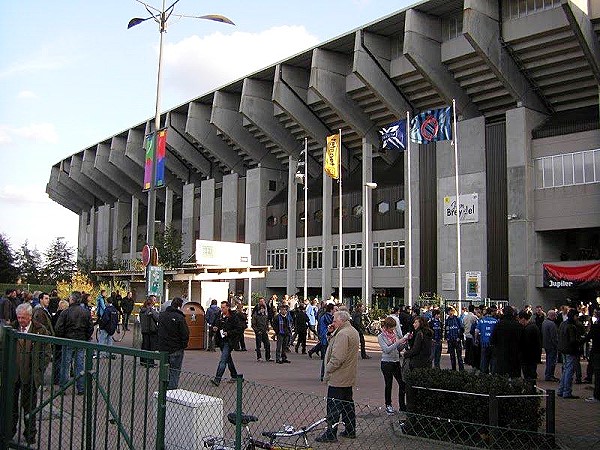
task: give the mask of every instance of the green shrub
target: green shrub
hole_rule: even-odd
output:
[[[535,388],[521,379],[509,380],[506,376],[479,374],[472,371],[458,371],[434,369],[416,369],[409,374],[406,381],[408,385],[414,386],[456,391],[451,393],[418,389],[412,389],[409,407],[411,412],[478,424],[489,424],[489,395],[504,396],[534,395],[538,393]],[[541,426],[544,413],[541,403],[541,397],[499,397],[498,402],[498,426],[522,430],[536,431]],[[483,395],[470,395],[466,393]]]

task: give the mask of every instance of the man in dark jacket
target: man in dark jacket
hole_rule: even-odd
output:
[[[273,329],[276,335],[277,344],[276,349],[276,363],[281,364],[290,362],[287,358],[286,352],[288,347],[290,338],[292,333],[292,323],[287,304],[281,304],[279,307],[279,313],[274,318],[272,324]]]
[[[495,373],[501,375],[506,375],[511,378],[519,378],[521,375],[521,368],[520,357],[518,349],[521,341],[522,327],[515,319],[515,312],[513,308],[507,305],[503,310],[503,314],[493,330],[491,337],[491,344],[494,348],[495,366]]]
[[[239,338],[239,333],[240,327],[239,322],[239,315],[231,311],[231,307],[229,301],[223,301],[221,304],[221,313],[213,325],[213,329],[216,333],[216,344],[221,348],[221,357],[219,361],[215,378],[210,380],[214,386],[219,386],[226,367],[228,367],[231,375],[231,381],[235,381],[237,373],[231,354],[233,347]]]
[[[265,299],[261,297],[257,306],[252,312],[251,323],[252,328],[255,334],[257,361],[261,361],[262,357],[261,352],[261,345],[263,345],[265,349],[265,357],[266,361],[271,361],[270,346],[268,333],[269,329],[269,318]]]
[[[575,309],[569,309],[567,313],[567,319],[560,324],[558,332],[558,350],[563,356],[563,366],[559,386],[557,391],[557,395],[566,399],[576,399],[580,397],[572,395],[572,387],[575,363],[576,360],[579,356],[579,344],[575,319],[577,312]]]
[[[3,323],[10,324],[16,320],[16,289],[10,288],[6,290],[5,296],[0,299],[0,325]]]
[[[121,300],[121,309],[123,316],[123,325],[125,330],[129,331],[129,319],[133,310],[134,306],[134,301],[133,294],[130,290],[126,295],[126,297]]]
[[[460,319],[456,316],[457,311],[452,307],[448,311],[448,316],[446,319],[444,327],[444,335],[448,345],[448,350],[450,354],[451,364],[452,370],[456,370],[457,364],[460,371],[464,371],[464,365],[462,357],[462,339],[464,335],[464,329]],[[405,330],[403,323],[402,329]]]
[[[213,325],[220,313],[220,309],[217,305],[217,300],[212,298],[211,304],[207,310],[205,315],[205,319],[208,329],[208,340],[207,351],[215,352],[215,332],[213,329]]]
[[[592,367],[594,382],[593,396],[585,399],[587,402],[600,403],[600,310],[596,309],[593,314],[596,320],[591,326],[589,331],[584,341],[592,341],[592,347],[590,353],[590,359],[589,363]]]
[[[555,377],[555,370],[558,354],[558,329],[555,322],[556,320],[556,310],[549,310],[546,318],[542,324],[542,343],[546,355],[545,378],[544,376],[545,381],[559,381],[559,379]]]
[[[359,334],[361,354],[362,359],[369,359],[370,357],[366,352],[366,347],[364,335],[365,328],[363,324],[363,313],[364,311],[362,303],[357,303],[356,307],[351,315],[352,324]]]
[[[183,303],[181,298],[175,297],[165,311],[161,312],[159,316],[158,329],[158,343],[159,351],[164,351],[168,353],[169,363],[169,382],[167,388],[168,390],[177,389],[184,355],[184,349],[187,347],[189,339],[189,330],[183,313],[180,309]]]
[[[525,310],[521,310],[518,315],[518,321],[523,328],[521,337],[520,352],[522,374],[525,380],[535,385],[537,378],[537,364],[541,356],[541,338],[539,329],[535,322],[531,322],[531,313]]]
[[[298,353],[298,350],[301,346],[302,354],[306,354],[306,343],[307,335],[309,324],[309,319],[306,313],[304,304],[299,303],[298,307],[294,316],[294,330],[298,337],[297,343],[295,345],[295,352]]]
[[[81,292],[77,291],[73,291],[69,298],[69,307],[65,310],[61,312],[56,324],[55,330],[56,336],[74,340],[89,341],[93,333],[94,326],[91,315],[88,309],[81,306]],[[83,371],[84,355],[84,349],[64,345],[62,349],[61,370],[60,382],[61,387],[65,387],[70,377],[71,364],[74,359],[75,368],[74,373],[78,375]],[[79,377],[76,382],[77,394],[83,396],[83,378]]]

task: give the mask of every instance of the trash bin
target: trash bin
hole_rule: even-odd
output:
[[[203,449],[203,439],[207,437],[223,437],[223,399],[181,389],[166,391],[165,438],[165,450],[199,450]],[[158,393],[154,391],[155,407]]]
[[[182,307],[182,312],[184,313],[187,325],[188,325],[190,338],[188,343],[187,350],[199,350],[204,349],[204,340],[205,318],[204,310],[200,304],[196,302],[187,302]]]

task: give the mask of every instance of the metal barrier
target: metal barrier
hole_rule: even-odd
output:
[[[35,448],[108,449],[127,448],[131,449],[164,448],[166,389],[168,381],[167,354],[121,347],[100,345],[92,343],[19,332],[7,327],[2,327],[2,366],[0,370],[0,392],[4,406],[0,411],[0,448]],[[63,369],[60,381],[56,376]],[[107,357],[100,357],[100,352],[105,352]]]

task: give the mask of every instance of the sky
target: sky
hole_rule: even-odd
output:
[[[43,252],[56,237],[63,237],[76,249],[79,216],[49,199],[45,191],[52,165],[69,156],[146,120],[155,114],[159,28],[151,19],[127,31],[127,24],[131,18],[149,16],[144,6],[136,0],[83,1],[79,0],[21,0],[4,2],[0,19],[0,165],[0,231],[15,250],[27,241],[30,249],[36,248]],[[170,17],[165,38],[162,79],[161,112],[174,107],[288,57],[413,4],[415,0],[325,0],[277,1],[272,0],[203,2],[196,0],[179,0],[174,13],[191,15],[220,14],[230,18],[237,26],[196,19]],[[161,0],[148,0],[149,5],[160,9]]]

